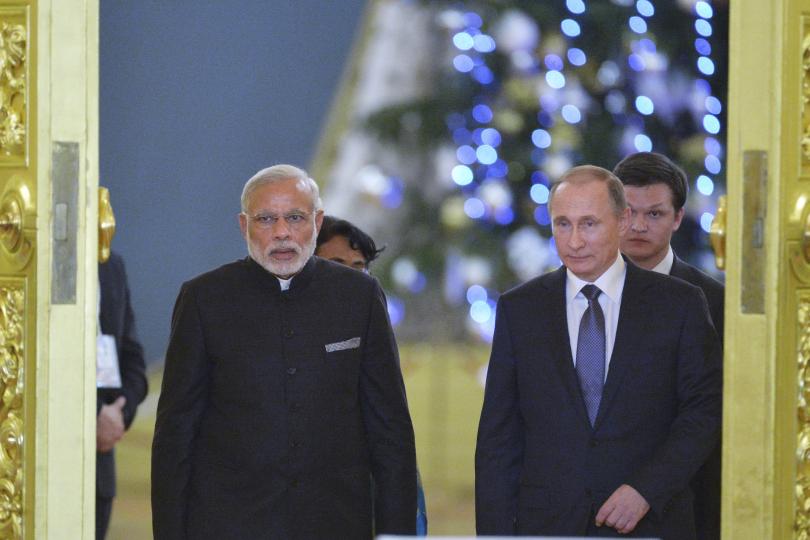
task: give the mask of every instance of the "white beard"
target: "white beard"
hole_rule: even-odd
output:
[[[266,252],[262,252],[260,247],[256,245],[249,239],[247,241],[247,246],[250,257],[270,273],[276,276],[291,276],[300,272],[307,262],[313,255],[316,249],[317,233],[317,229],[313,223],[313,233],[310,239],[306,244],[299,246],[292,243],[282,243],[271,245],[266,248]],[[290,261],[278,262],[273,260],[270,255],[270,251],[281,247],[294,249],[296,253],[296,257]]]

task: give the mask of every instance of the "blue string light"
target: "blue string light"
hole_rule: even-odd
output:
[[[581,49],[577,48],[570,48],[567,52],[567,56],[568,60],[572,65],[577,66],[581,66],[585,64],[587,60],[587,56]]]
[[[714,218],[714,215],[708,212],[704,212],[701,216],[700,221],[701,228],[706,232],[710,232],[712,222]]]
[[[456,184],[460,186],[464,186],[468,185],[473,181],[474,175],[471,169],[465,165],[457,165],[452,169],[451,173],[451,177]]]
[[[703,118],[703,125],[705,130],[709,133],[714,134],[718,134],[720,131],[720,123],[718,119],[714,115],[706,114]]]
[[[566,36],[573,37],[579,36],[581,32],[580,26],[578,22],[572,19],[565,19],[560,23],[561,30]]]
[[[652,141],[647,135],[643,134],[639,134],[634,137],[634,145],[637,151],[642,152],[648,152],[652,151]]]
[[[523,167],[511,168],[503,158],[503,138],[516,132],[505,123],[510,106],[492,98],[492,91],[503,82],[496,80],[488,54],[508,46],[493,38],[502,35],[496,30],[489,35],[481,17],[473,12],[462,12],[463,21],[451,35],[453,68],[478,85],[479,91],[475,106],[458,115],[448,115],[446,122],[456,144],[456,161],[450,176],[463,195],[463,211],[470,219],[487,221],[490,225],[508,225],[516,221],[516,210],[511,201],[503,203],[493,202],[492,193],[486,189],[492,181],[505,185],[514,180],[512,172],[522,175]],[[551,224],[548,209],[549,178],[541,169],[547,168],[555,172],[569,160],[576,162],[577,156],[570,154],[576,143],[567,138],[556,140],[555,127],[561,120],[569,125],[583,122],[591,105],[580,97],[579,69],[592,61],[577,40],[589,26],[582,21],[587,8],[584,0],[565,0],[568,14],[560,23],[554,45],[510,52],[512,64],[529,75],[543,77],[537,97],[540,108],[537,115],[537,129],[531,130],[531,161],[537,169],[530,172],[532,184],[528,194],[534,205],[534,221],[543,227]],[[661,93],[644,82],[668,67],[665,50],[659,53],[650,30],[657,12],[653,0],[613,0],[626,8],[627,68],[609,60],[590,68],[605,91],[604,105],[627,129],[623,143],[639,151],[652,151],[655,145],[645,117],[659,115],[665,119],[673,107],[661,99]],[[704,131],[703,172],[696,179],[696,191],[705,197],[715,193],[714,176],[722,172],[723,146],[716,136],[722,132],[720,117],[724,104],[713,94],[710,82],[718,67],[712,55],[713,11],[710,1],[700,0],[693,3],[694,25],[694,91],[704,102],[698,116]],[[492,323],[494,304],[483,287],[468,290],[469,316],[481,328]],[[713,212],[707,212],[699,219],[704,230],[713,216]],[[561,127],[559,135],[575,133],[582,128]],[[637,95],[627,94],[630,87],[636,87]],[[538,58],[532,51],[544,51]],[[521,54],[532,61],[520,61]]]
[[[699,35],[704,37],[708,37],[712,35],[712,27],[710,23],[706,20],[702,19],[698,19],[695,23],[695,28]]]
[[[700,72],[706,75],[710,75],[714,74],[715,69],[713,61],[709,58],[705,56],[701,56],[697,62],[697,66]]]
[[[483,202],[479,199],[474,197],[470,197],[465,201],[464,206],[464,210],[467,216],[473,219],[479,219],[483,217],[486,212],[486,208]]]
[[[653,114],[654,110],[654,105],[652,100],[648,97],[643,95],[638,95],[635,102],[636,109],[643,115],[649,115]]]
[[[461,54],[456,56],[453,60],[453,64],[456,70],[460,72],[465,73],[472,71],[475,65],[471,57],[465,54]]]
[[[654,15],[655,10],[653,5],[650,1],[646,0],[639,0],[636,4],[636,8],[639,14],[645,17],[650,17]]]
[[[465,32],[457,32],[453,37],[453,43],[459,50],[466,51],[470,50],[473,47],[474,43],[473,37],[469,33]]]
[[[549,194],[549,188],[542,184],[533,184],[530,190],[530,196],[533,201],[538,204],[545,204],[548,202]]]
[[[581,111],[575,105],[567,104],[561,108],[561,115],[565,121],[571,124],[575,124],[581,122],[582,117]]]
[[[638,34],[643,34],[647,32],[647,25],[646,21],[642,18],[638,16],[633,16],[629,18],[628,24],[632,31]]]
[[[472,111],[472,115],[475,120],[481,124],[485,124],[491,121],[493,116],[492,110],[488,106],[484,104],[479,104],[474,106]]]
[[[710,19],[713,15],[713,10],[711,6],[708,2],[702,0],[695,3],[695,11],[698,16],[705,19]]]
[[[541,129],[535,129],[532,134],[532,143],[538,148],[548,148],[551,144],[551,137],[549,133],[545,130]]]
[[[475,150],[469,145],[462,145],[457,148],[456,153],[457,160],[461,163],[465,165],[470,165],[476,161],[476,155]]]
[[[705,196],[710,196],[714,193],[715,183],[709,175],[718,175],[722,169],[722,163],[721,159],[723,151],[722,144],[713,135],[719,134],[721,130],[721,124],[718,116],[722,111],[723,106],[719,98],[713,95],[711,85],[706,79],[697,79],[696,84],[696,90],[707,95],[704,101],[705,113],[702,119],[702,126],[707,135],[704,141],[704,149],[706,153],[704,160],[704,167],[707,174],[700,174],[695,182],[698,192]],[[694,27],[698,36],[695,40],[694,46],[698,56],[696,63],[698,71],[705,76],[712,76],[715,72],[715,64],[711,57],[712,47],[708,39],[713,33],[713,28],[709,20],[713,15],[713,8],[707,0],[699,0],[694,5],[695,20]],[[708,232],[713,218],[712,213],[706,212],[701,217],[701,227]]]
[[[564,68],[564,64],[562,58],[555,54],[547,54],[544,59],[544,63],[547,69],[552,70],[560,71]]]
[[[567,0],[566,5],[567,9],[573,14],[580,14],[584,13],[585,9],[585,3],[581,0]]]
[[[700,175],[697,179],[696,186],[699,192],[704,195],[708,196],[712,194],[714,190],[714,183],[708,176],[704,175]]]
[[[480,135],[482,143],[489,145],[493,147],[498,147],[501,143],[502,139],[500,134],[497,129],[491,128],[486,128],[482,130]]]
[[[546,73],[545,79],[547,83],[551,88],[555,89],[559,89],[564,87],[566,82],[565,77],[560,71],[551,70]]]

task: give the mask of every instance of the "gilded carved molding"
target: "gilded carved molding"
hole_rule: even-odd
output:
[[[802,67],[801,82],[802,94],[801,98],[802,106],[802,124],[801,147],[802,164],[806,167],[810,165],[810,16],[804,15],[802,19]]]
[[[24,284],[18,281],[0,281],[0,538],[22,538],[24,469],[24,419],[23,412],[25,352],[25,295]]]
[[[0,163],[10,161],[17,162],[25,157],[26,148],[27,120],[26,116],[28,99],[26,74],[27,70],[27,43],[26,12],[21,10],[3,9],[0,13]]]
[[[799,301],[798,314],[798,352],[797,356],[798,366],[797,378],[798,388],[798,403],[797,414],[798,418],[797,451],[797,474],[795,486],[796,510],[794,525],[797,540],[810,540],[810,298],[804,298]]]

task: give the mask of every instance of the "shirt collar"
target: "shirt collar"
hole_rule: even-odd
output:
[[[279,282],[280,287],[281,291],[285,291],[289,289],[291,283],[294,276],[291,277],[287,279],[279,278],[281,277],[276,276]]]
[[[670,245],[667,252],[666,256],[652,269],[652,271],[668,275],[670,275],[674,260],[674,253]]]
[[[598,287],[612,302],[619,303],[626,273],[626,264],[622,256],[617,251],[617,257],[613,264],[598,278],[593,282],[588,282],[581,279],[574,274],[570,269],[566,269],[567,278],[566,281],[566,297],[568,301],[572,300],[581,290],[587,284],[592,283]]]
[[[268,284],[271,290],[278,292],[285,291],[289,295],[293,295],[307,286],[313,278],[316,264],[316,257],[311,256],[302,269],[288,280],[288,287],[285,288],[282,280],[270,273],[248,255],[244,260],[258,278]]]

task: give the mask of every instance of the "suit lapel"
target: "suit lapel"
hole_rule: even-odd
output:
[[[670,275],[688,281],[689,275],[689,267],[682,261],[676,256],[674,256],[673,262],[672,266],[670,270]]]
[[[566,292],[566,269],[564,266],[549,275],[546,286],[552,299],[552,305],[550,321],[551,336],[560,336],[560,338],[550,340],[552,344],[552,356],[560,377],[574,404],[582,421],[590,427],[590,422],[587,415],[587,410],[582,396],[579,382],[572,357],[567,319]]]
[[[646,297],[643,292],[649,285],[643,276],[643,272],[627,260],[627,268],[620,309],[617,330],[608,370],[608,374],[594,428],[598,428],[609,410],[628,368],[632,365],[638,342],[644,336],[644,324],[649,314]]]

